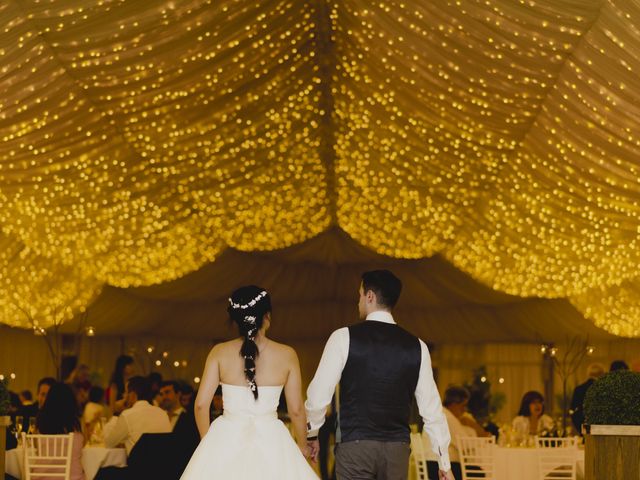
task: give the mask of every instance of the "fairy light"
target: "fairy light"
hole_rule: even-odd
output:
[[[640,307],[632,293],[638,289],[640,195],[637,77],[639,59],[628,53],[639,48],[640,31],[630,19],[640,16],[640,7],[629,2],[584,5],[578,16],[571,8],[542,9],[532,1],[506,7],[504,2],[427,2],[419,8],[401,1],[295,2],[156,2],[152,8],[99,1],[92,9],[61,0],[39,3],[3,2],[0,13],[8,21],[0,47],[3,92],[0,105],[0,317],[5,324],[29,327],[26,311],[45,329],[56,319],[67,320],[90,304],[105,283],[124,288],[171,281],[214,260],[227,245],[242,250],[273,250],[308,240],[335,222],[356,240],[379,253],[402,258],[419,258],[439,253],[474,278],[498,290],[522,296],[566,297],[597,325],[617,335],[640,336]]]

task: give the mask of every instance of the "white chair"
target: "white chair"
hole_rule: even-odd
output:
[[[576,454],[577,449],[571,448],[540,448],[536,450],[538,454],[539,476],[539,480],[576,480],[577,459]]]
[[[482,479],[486,480],[495,479],[495,437],[458,437],[457,442],[460,458],[463,480],[471,480]]]
[[[535,436],[535,444],[536,448],[578,448],[578,437],[539,437]]]
[[[411,454],[414,463],[416,474],[416,478],[419,480],[428,480],[427,465],[427,461],[421,434],[419,433],[410,433],[411,449]]]
[[[24,449],[24,471],[26,480],[35,480],[41,478],[53,478],[63,480],[69,480],[71,471],[71,463],[73,440],[73,433],[62,435],[28,435],[22,432],[22,437]]]

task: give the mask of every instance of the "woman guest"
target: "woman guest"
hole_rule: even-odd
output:
[[[84,443],[84,439],[82,435],[77,402],[72,389],[69,385],[62,383],[56,383],[50,389],[44,404],[42,408],[39,412],[36,421],[36,426],[38,433],[48,435],[68,434],[73,433],[71,468],[70,480],[85,480],[85,476],[82,465],[82,451]],[[43,479],[49,479],[44,475]]]
[[[124,408],[123,396],[126,383],[135,373],[134,366],[134,361],[132,357],[127,355],[120,355],[117,359],[107,392],[108,405],[112,413],[120,413]]]
[[[536,391],[529,391],[523,396],[518,414],[514,419],[512,424],[513,430],[524,436],[528,435],[551,436],[555,431],[555,425],[553,419],[544,413],[544,398],[542,394]]]

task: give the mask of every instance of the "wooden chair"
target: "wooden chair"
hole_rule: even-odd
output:
[[[460,456],[460,460],[463,480],[491,479],[495,479],[495,464],[494,460],[495,448],[495,437],[458,437],[457,442]]]
[[[42,478],[52,479],[69,480],[71,472],[71,463],[73,440],[73,433],[61,435],[30,435],[22,433],[23,446],[24,450],[24,468],[26,480],[34,480]]]
[[[427,461],[421,434],[419,433],[410,433],[411,453],[416,472],[416,478],[419,480],[428,480],[427,465]]]

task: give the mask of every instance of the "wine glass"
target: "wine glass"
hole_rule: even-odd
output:
[[[35,434],[36,432],[36,418],[34,417],[30,417],[29,419],[29,423],[28,434]]]
[[[21,433],[23,429],[23,424],[24,420],[23,416],[16,416],[15,419],[15,434],[18,444],[20,444],[21,440]]]

